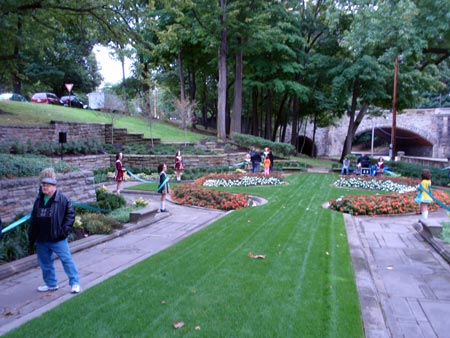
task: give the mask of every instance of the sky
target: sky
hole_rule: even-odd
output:
[[[97,45],[94,48],[94,52],[102,75],[104,79],[100,87],[103,87],[106,83],[115,84],[119,83],[122,79],[122,69],[120,61],[115,60],[109,55],[111,51],[108,47]],[[131,73],[131,69],[132,61],[126,57],[125,62],[125,77],[129,77]]]

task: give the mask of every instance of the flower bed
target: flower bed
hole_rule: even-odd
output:
[[[177,186],[171,190],[171,198],[178,203],[201,207],[225,210],[233,210],[243,208],[249,206],[247,195],[241,194],[234,194],[229,192],[219,191],[207,189],[192,183],[190,184],[183,184]]]
[[[263,176],[258,174],[221,173],[219,174],[209,174],[198,179],[192,184],[184,184],[175,186],[171,192],[171,198],[178,203],[196,206],[225,210],[233,210],[251,206],[253,204],[246,194],[235,194],[228,192],[213,190],[204,187],[234,187],[284,184],[278,175]]]
[[[413,201],[417,193],[415,185],[420,181],[411,179],[386,179],[380,178],[376,180],[362,178],[358,180],[353,177],[338,180],[334,185],[350,188],[355,188],[376,189],[386,191],[392,191],[395,193],[383,195],[357,196],[344,196],[330,202],[329,208],[337,211],[351,214],[356,216],[361,215],[379,215],[394,214],[419,213],[421,207]],[[444,191],[433,189],[433,196],[446,205],[450,204],[450,195]],[[431,211],[441,208],[434,202],[429,205],[428,209]]]
[[[269,176],[263,176],[260,174],[245,174],[245,175],[238,173],[223,173],[219,174],[211,174],[200,178],[194,183],[207,187],[235,187],[265,185],[275,185],[284,184],[278,174],[272,174]]]
[[[338,187],[351,188],[363,189],[376,190],[390,192],[397,192],[399,193],[416,191],[416,186],[421,182],[417,179],[403,178],[393,178],[356,176],[352,176],[348,177],[341,177],[333,184]]]

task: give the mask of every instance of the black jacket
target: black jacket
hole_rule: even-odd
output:
[[[43,204],[44,195],[42,194],[35,200],[31,216],[29,232],[29,239],[31,244],[43,236],[49,236],[48,240],[53,241],[57,241],[65,239],[68,235],[73,226],[75,219],[75,213],[71,201],[62,193],[57,190],[52,198],[50,209],[51,221],[50,230],[50,234],[42,234],[40,225],[38,221],[38,210]]]

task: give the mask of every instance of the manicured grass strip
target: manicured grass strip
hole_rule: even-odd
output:
[[[166,250],[142,262],[69,300],[53,310],[30,322],[7,336],[12,337],[36,336],[47,337],[286,337],[363,337],[359,305],[342,215],[322,208],[321,204],[329,199],[338,197],[342,192],[329,186],[335,176],[312,174],[290,175],[288,185],[235,189],[266,197],[270,202],[262,206],[239,210]],[[177,330],[172,329],[173,320],[183,320],[186,324],[184,328]],[[267,255],[266,259],[253,259],[246,257],[249,252]],[[200,326],[200,331],[194,330],[195,326]]]

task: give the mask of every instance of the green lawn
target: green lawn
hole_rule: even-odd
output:
[[[39,125],[44,125],[53,120],[60,121],[69,121],[85,123],[110,123],[114,122],[114,127],[119,128],[125,128],[131,133],[141,133],[148,137],[158,138],[165,142],[196,142],[205,137],[203,135],[181,130],[170,125],[153,119],[151,129],[147,120],[137,116],[126,116],[118,114],[112,114],[102,113],[92,110],[86,110],[43,104],[15,102],[9,101],[0,101],[0,124]],[[112,117],[115,118],[113,122]]]
[[[236,211],[170,248],[89,289],[5,336],[7,337],[259,337],[363,337],[362,321],[342,214],[322,208],[321,204],[348,192],[330,187],[337,175],[295,174],[287,178],[289,185],[233,189],[261,196],[270,202],[262,206]],[[268,255],[264,260],[247,258],[249,252]],[[174,331],[172,324],[174,320],[183,320],[186,326]]]

